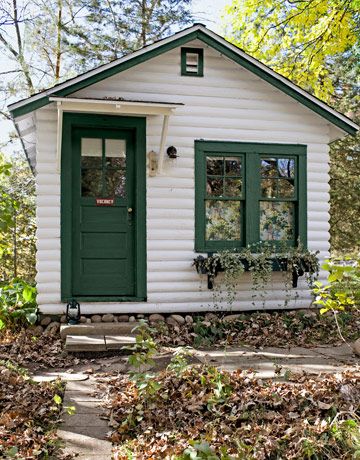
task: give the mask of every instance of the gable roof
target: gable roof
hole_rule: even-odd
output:
[[[346,116],[338,112],[323,102],[246,53],[217,34],[209,30],[203,24],[195,24],[191,27],[183,30],[171,36],[144,47],[132,53],[75,77],[13,104],[8,107],[13,118],[18,118],[51,103],[49,98],[55,96],[64,98],[68,95],[137,65],[196,39],[201,41],[253,73],[305,106],[345,132],[354,135],[360,127]]]

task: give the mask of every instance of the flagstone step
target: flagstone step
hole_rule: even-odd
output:
[[[107,335],[112,336],[117,336],[124,335],[129,336],[136,335],[131,331],[140,324],[137,322],[120,322],[118,323],[97,323],[85,324],[69,325],[65,324],[60,326],[60,336],[64,338],[69,335],[74,336],[103,336]]]
[[[127,346],[130,346],[135,343],[135,337],[132,335],[66,335],[65,349],[70,352],[102,352],[120,350]]]

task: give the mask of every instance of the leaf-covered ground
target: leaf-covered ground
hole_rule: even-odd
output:
[[[225,315],[211,313],[195,316],[192,324],[185,324],[173,327],[161,323],[157,325],[157,332],[155,336],[158,343],[162,345],[218,346],[231,345],[248,345],[256,347],[289,347],[294,346],[309,347],[326,344],[333,345],[342,343],[333,314],[321,315],[315,311],[295,311],[269,312],[253,312],[240,314],[236,320],[228,322]],[[338,325],[344,338],[350,342],[359,338],[360,328],[360,309],[352,312],[345,312],[337,314]]]
[[[29,378],[26,372],[9,361],[0,361],[0,458],[30,459],[50,458],[56,448],[56,439],[55,431],[61,408],[61,396],[63,392],[63,387],[60,382],[48,383],[36,383]]]
[[[257,379],[255,375],[240,371],[230,373],[210,367],[189,366],[179,374],[169,370],[159,373],[155,380],[161,387],[154,396],[140,393],[135,384],[125,376],[120,375],[107,381],[106,387],[111,424],[114,430],[110,438],[115,444],[115,459],[126,459],[227,459],[285,459],[360,459],[360,375],[349,372],[337,376],[328,375],[320,379],[307,375],[292,375],[287,382],[277,382]]]
[[[9,332],[0,334],[0,359],[11,359],[19,365],[35,371],[42,368],[64,368],[78,364],[80,360],[69,354],[64,350],[64,341],[60,339],[59,334],[43,334],[40,336],[33,336],[31,330],[23,329],[15,333]]]

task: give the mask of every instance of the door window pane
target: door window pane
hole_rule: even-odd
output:
[[[102,156],[102,139],[100,138],[81,138],[81,156],[100,157]]]
[[[260,201],[260,238],[262,241],[273,240],[290,240],[294,239],[294,203],[290,202],[278,202]]]
[[[83,169],[81,175],[81,193],[83,197],[102,197],[102,169]]]
[[[126,141],[119,139],[105,139],[106,174],[106,190],[107,196],[111,197],[115,196],[120,197],[125,197],[126,189]]]
[[[124,171],[120,170],[108,170],[106,179],[107,183],[107,197],[113,197],[115,196],[120,197],[124,197],[126,193],[126,179]]]
[[[101,196],[102,192],[102,138],[81,138],[81,195],[85,197],[92,197]]]
[[[241,236],[241,218],[240,211],[241,203],[238,201],[228,201],[206,200],[206,240],[210,240],[214,241],[219,240],[240,240]]]
[[[95,168],[97,169],[102,167],[102,139],[96,138],[81,138],[81,166],[84,168]]]

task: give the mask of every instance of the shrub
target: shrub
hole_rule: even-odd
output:
[[[10,282],[0,284],[0,330],[5,328],[14,329],[22,326],[27,323],[31,324],[35,324],[37,317],[36,288],[33,286],[20,279],[15,279]]]
[[[318,281],[314,282],[315,288],[312,290],[316,297],[315,304],[322,306],[319,313],[325,313],[329,311],[341,311],[355,309],[359,307],[360,303],[360,259],[351,259],[348,257],[344,259],[332,259],[326,261],[322,268],[329,272],[328,281],[326,285]]]

